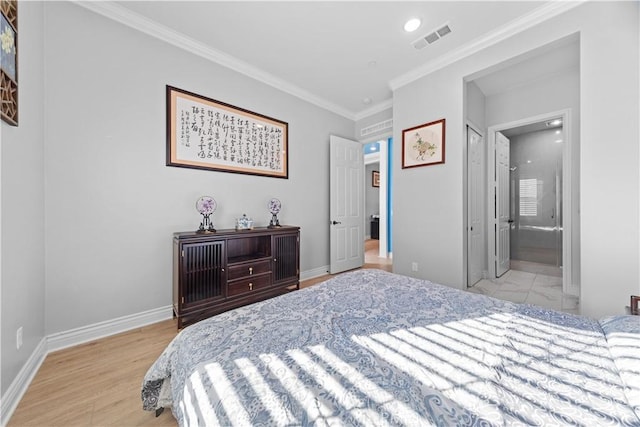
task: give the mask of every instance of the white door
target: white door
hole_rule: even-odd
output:
[[[363,145],[358,142],[331,135],[330,140],[330,273],[333,274],[360,267],[364,264],[364,170]]]
[[[495,171],[495,209],[496,225],[495,229],[496,255],[496,277],[500,276],[510,269],[510,228],[511,222],[509,205],[510,183],[510,142],[501,132],[496,132]]]
[[[468,278],[467,286],[472,286],[482,278],[483,262],[482,223],[483,185],[482,168],[482,136],[471,127],[467,126],[468,162],[468,256],[467,274]]]

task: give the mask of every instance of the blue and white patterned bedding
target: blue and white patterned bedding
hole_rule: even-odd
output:
[[[337,276],[322,284],[230,311],[198,323],[181,331],[147,372],[142,387],[143,409],[151,410],[169,405],[180,426],[243,425],[430,425],[451,426],[527,425],[640,426],[639,363],[640,316],[607,319],[603,324],[588,318],[499,300],[377,270],[360,270]],[[617,366],[616,350],[610,350],[606,337],[618,337],[614,347],[623,359]],[[630,373],[630,380],[621,376]]]

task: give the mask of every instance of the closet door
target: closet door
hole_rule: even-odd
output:
[[[297,283],[299,279],[299,232],[294,233],[280,234],[274,234],[272,238],[273,240],[272,246],[273,266],[273,282],[275,284],[287,281],[292,281],[292,283]]]
[[[182,245],[181,260],[181,308],[186,309],[212,300],[224,298],[226,293],[225,248],[225,241],[211,241],[199,243],[190,243]]]

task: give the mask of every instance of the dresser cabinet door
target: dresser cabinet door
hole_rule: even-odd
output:
[[[299,268],[299,233],[290,234],[274,235],[272,251],[273,257],[273,271],[274,283],[291,280],[297,281]]]
[[[185,308],[209,300],[225,297],[226,276],[225,267],[225,241],[216,241],[212,242],[183,244],[182,251],[181,305]]]

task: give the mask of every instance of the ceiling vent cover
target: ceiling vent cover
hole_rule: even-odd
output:
[[[452,32],[449,23],[445,23],[437,29],[433,30],[425,35],[416,40],[412,42],[412,46],[416,49],[422,49],[427,46],[437,41],[448,34]]]
[[[430,44],[434,43],[436,41],[440,38],[436,32],[433,32],[424,37],[425,40]]]
[[[366,136],[375,133],[380,132],[380,131],[392,128],[393,124],[393,119],[388,119],[390,120],[383,121],[361,129],[361,136]]]
[[[442,37],[443,37],[451,32],[450,26],[446,25],[436,31],[439,36]]]

